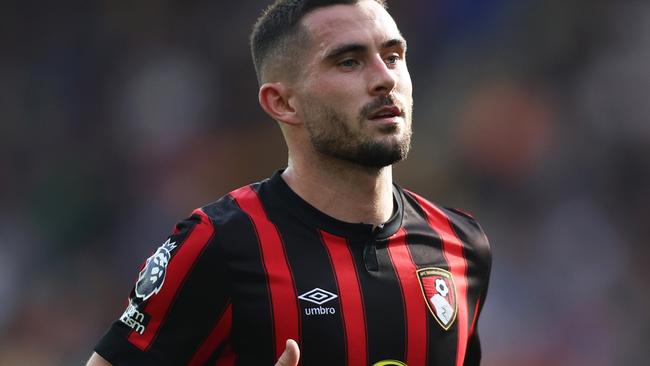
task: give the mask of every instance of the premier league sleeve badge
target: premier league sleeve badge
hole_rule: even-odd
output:
[[[144,301],[153,295],[158,293],[162,287],[164,282],[167,266],[171,258],[171,251],[176,247],[175,242],[171,242],[169,239],[159,247],[154,254],[147,259],[144,267],[140,272],[135,288],[135,293],[136,297]]]

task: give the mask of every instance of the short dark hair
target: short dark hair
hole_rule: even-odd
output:
[[[307,40],[306,34],[299,29],[299,22],[308,13],[319,8],[336,5],[353,5],[363,0],[276,0],[273,4],[266,8],[255,24],[250,37],[250,46],[257,78],[260,85],[264,82],[264,75],[267,61],[274,58],[279,62],[278,58],[295,56],[298,48]],[[374,0],[385,8],[386,4],[385,0]],[[286,67],[281,68],[296,70],[289,61]]]

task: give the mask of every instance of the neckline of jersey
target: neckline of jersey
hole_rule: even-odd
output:
[[[402,225],[403,211],[403,193],[401,188],[397,184],[393,183],[393,196],[396,207],[391,217],[382,225],[375,227],[371,224],[363,223],[352,223],[339,220],[324,213],[313,206],[306,201],[291,189],[281,176],[283,169],[275,172],[266,182],[270,193],[267,197],[276,205],[285,206],[286,210],[280,210],[279,212],[285,211],[290,215],[311,226],[314,226],[332,234],[343,237],[354,238],[364,238],[373,237],[377,239],[384,239],[389,237],[396,233]]]

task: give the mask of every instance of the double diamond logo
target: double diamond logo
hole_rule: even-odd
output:
[[[338,297],[337,295],[319,288],[315,288],[299,296],[297,298],[319,305],[321,305],[330,301]]]

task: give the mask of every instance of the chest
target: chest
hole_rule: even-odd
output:
[[[367,364],[389,359],[406,360],[408,348],[419,347],[421,352],[437,354],[429,348],[450,349],[457,347],[454,326],[459,307],[466,308],[469,304],[465,295],[461,304],[458,300],[458,283],[467,285],[467,270],[455,278],[449,270],[453,257],[444,251],[443,243],[436,236],[414,230],[407,231],[403,229],[389,238],[348,238],[306,228],[292,228],[291,235],[284,234],[281,226],[275,235],[260,236],[260,241],[253,243],[239,243],[239,250],[230,262],[233,288],[233,334],[237,347],[242,350],[265,348],[271,354],[278,352],[278,344],[288,337],[299,340],[305,364]],[[438,310],[431,298],[440,293],[445,295],[446,303]],[[351,354],[351,348],[359,350]]]

